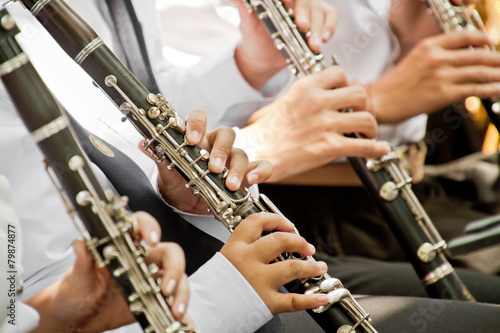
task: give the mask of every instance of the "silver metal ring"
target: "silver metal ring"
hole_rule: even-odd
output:
[[[104,44],[100,37],[97,37],[89,43],[79,52],[75,58],[75,62],[81,65],[86,58],[100,46]]]
[[[31,134],[36,143],[38,143],[56,134],[67,127],[68,127],[68,122],[64,116],[61,116],[32,132]]]
[[[449,262],[446,262],[432,271],[427,274],[422,280],[424,286],[428,286],[435,283],[446,276],[452,273],[454,270],[452,266]]]
[[[44,6],[48,4],[51,0],[41,0],[39,1],[33,5],[30,11],[31,11],[32,15],[36,17],[38,13],[42,10]]]
[[[21,53],[16,56],[8,60],[0,65],[0,77],[2,77],[8,74],[21,67],[29,62],[29,60],[26,54],[25,53]]]

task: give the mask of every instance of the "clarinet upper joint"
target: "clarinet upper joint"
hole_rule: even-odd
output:
[[[311,50],[306,41],[308,34],[300,31],[295,24],[293,17],[294,13],[293,10],[286,8],[281,1],[275,0],[244,0],[245,4],[254,11],[267,29],[277,48],[286,60],[289,70],[295,75],[306,75],[320,72],[326,68],[323,54],[317,54]]]

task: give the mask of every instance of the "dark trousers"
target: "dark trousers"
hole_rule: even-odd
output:
[[[358,299],[361,306],[372,315],[374,327],[380,332],[497,332],[500,307],[482,302],[500,304],[500,277],[484,274],[463,269],[456,269],[457,273],[480,304],[457,301],[438,300],[427,298],[427,294],[413,267],[409,264],[398,243],[372,200],[362,188],[341,188],[261,185],[260,188],[297,227],[302,235],[317,247],[316,259],[324,261],[328,264],[330,275],[340,279],[353,294],[370,295],[385,295]],[[438,216],[437,226],[445,239],[450,239],[463,234],[463,228],[468,222],[487,216],[484,212],[473,210],[469,205],[452,200],[437,183],[425,182],[413,188],[434,222]],[[302,317],[283,314],[283,332],[324,332],[313,321],[299,319]],[[484,257],[485,266],[498,257],[493,254],[484,255],[484,251],[478,255]],[[455,266],[468,266],[467,258],[452,261]],[[415,296],[411,297],[397,297],[393,296]]]
[[[375,329],[380,333],[496,333],[500,324],[500,307],[495,305],[480,303],[470,303],[466,302],[410,297],[373,296],[356,298],[362,308],[371,314],[372,322]],[[337,332],[333,330],[323,330],[312,322],[297,317],[293,317],[283,314],[283,333],[308,333]]]
[[[349,256],[356,256],[387,261],[408,261],[398,242],[373,200],[362,187],[323,187],[272,185],[260,185],[261,192],[267,195],[277,206],[297,227],[300,233],[320,251],[336,257]],[[446,241],[464,234],[463,228],[469,222],[490,216],[490,214],[473,208],[466,200],[450,197],[438,181],[424,181],[412,187],[415,193],[438,230]],[[455,267],[464,267],[487,273],[500,273],[500,246],[490,248],[450,260]]]

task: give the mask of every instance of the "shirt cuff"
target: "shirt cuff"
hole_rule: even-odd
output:
[[[243,276],[239,272],[221,253],[218,253],[189,278],[190,286],[190,298],[188,311],[199,329],[203,332],[254,332],[272,318],[272,314],[257,293]]]
[[[161,195],[157,179],[159,175],[157,171],[153,173],[152,184],[156,190],[159,197],[163,200],[165,204],[169,207],[176,213],[192,225],[206,233],[218,239],[224,243],[227,241],[231,234],[229,230],[224,226],[224,224],[216,219],[213,214],[204,215],[185,212],[168,203]]]

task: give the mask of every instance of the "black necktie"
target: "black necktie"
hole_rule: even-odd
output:
[[[129,69],[149,91],[156,94],[160,92],[153,74],[147,51],[146,44],[140,23],[134,10],[131,0],[106,0],[117,36],[119,42],[123,52],[123,61]]]

